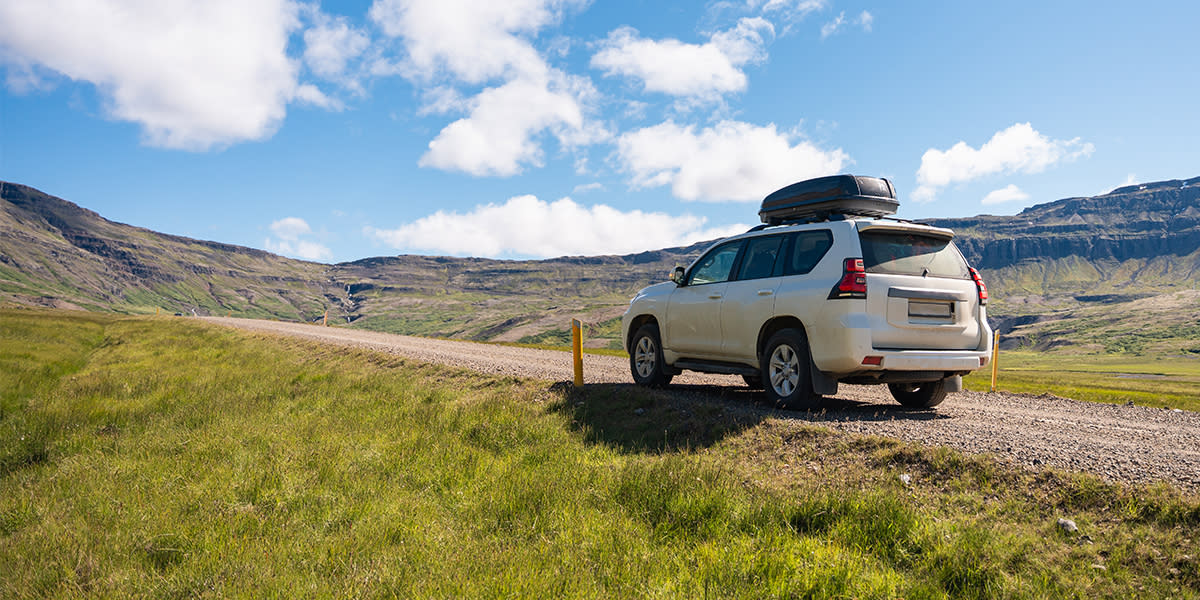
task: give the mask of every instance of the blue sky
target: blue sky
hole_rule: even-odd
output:
[[[1070,196],[1099,194],[1128,183],[1200,176],[1196,147],[1200,134],[1200,50],[1194,40],[1200,2],[846,2],[839,0],[729,0],[709,2],[542,0],[396,0],[303,2],[288,0],[13,0],[0,3],[0,179],[31,185],[118,221],[169,233],[260,248],[326,263],[403,253],[519,258],[626,253],[715,238],[753,226],[761,197],[795,180],[835,173],[887,176],[899,189],[902,218],[1012,214],[1027,206]]]

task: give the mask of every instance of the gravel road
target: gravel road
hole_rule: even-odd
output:
[[[1050,396],[969,392],[951,395],[936,411],[908,411],[893,402],[885,387],[842,385],[836,398],[828,399],[823,410],[811,412],[780,412],[775,415],[798,425],[816,424],[847,432],[885,436],[930,445],[941,445],[972,453],[991,453],[1004,460],[1034,468],[1048,466],[1064,470],[1090,472],[1113,482],[1142,483],[1164,480],[1191,493],[1200,492],[1200,413],[1168,409],[1088,403]],[[402,336],[375,332],[292,323],[241,319],[205,318],[210,322],[249,330],[299,337],[323,342],[374,349],[425,361],[462,367],[489,374],[508,375],[552,381],[570,381],[573,377],[571,355],[563,352]],[[626,358],[584,355],[584,370],[586,383],[632,383]],[[740,377],[685,372],[673,382],[691,393],[713,386],[743,386]],[[747,406],[748,410],[773,411],[761,406]]]

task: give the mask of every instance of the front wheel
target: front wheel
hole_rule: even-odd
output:
[[[667,372],[661,349],[661,342],[657,325],[651,323],[642,326],[636,331],[631,344],[630,361],[631,373],[634,380],[638,385],[653,387],[661,387],[669,384],[673,375]]]
[[[769,401],[777,407],[804,410],[814,408],[819,405],[821,398],[812,391],[809,351],[805,336],[801,331],[794,329],[783,329],[773,335],[768,342],[762,357],[761,370],[765,393]]]
[[[888,384],[889,390],[893,396],[901,405],[912,408],[932,408],[943,402],[946,397],[945,379],[916,383],[894,383]]]

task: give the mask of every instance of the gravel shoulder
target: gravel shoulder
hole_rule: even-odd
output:
[[[1191,493],[1200,493],[1200,413],[1157,408],[1089,403],[1050,396],[968,392],[951,395],[936,411],[909,411],[894,403],[884,386],[841,385],[837,397],[828,399],[822,410],[811,412],[778,412],[759,405],[745,408],[773,415],[798,427],[814,424],[852,433],[878,435],[935,446],[946,446],[970,453],[990,453],[1006,461],[1032,468],[1048,467],[1092,473],[1115,483],[1149,483],[1162,480]],[[570,381],[573,377],[571,355],[563,352],[414,337],[359,330],[270,321],[208,317],[205,321],[242,329],[387,352],[422,361],[461,367],[484,373],[554,381]],[[632,384],[626,358],[584,355],[585,382]],[[685,372],[673,382],[690,393],[713,386],[744,387],[740,377]]]

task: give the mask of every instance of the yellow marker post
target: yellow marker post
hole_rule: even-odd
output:
[[[325,310],[323,320],[323,326],[328,326],[328,310]]]
[[[158,307],[156,307],[156,315],[157,317],[160,313],[160,308]]]
[[[583,374],[582,353],[582,323],[577,319],[572,319],[571,327],[572,333],[573,360],[574,370],[574,386],[577,388],[584,386]]]
[[[998,370],[999,334],[994,335],[994,341],[992,357],[991,392],[996,392]]]

